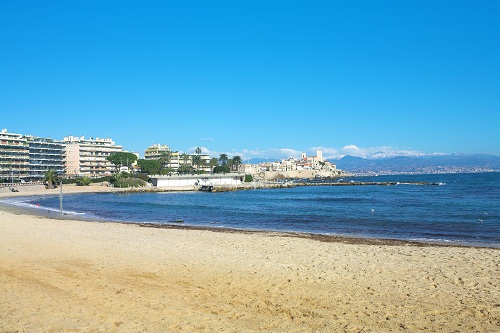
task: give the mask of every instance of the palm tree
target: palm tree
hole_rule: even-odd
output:
[[[186,165],[189,159],[189,156],[185,153],[183,153],[179,156],[182,158],[184,166],[185,165]]]
[[[206,171],[206,167],[207,168],[209,164],[207,160],[201,158],[201,155],[200,158],[200,162],[199,166],[200,170],[204,171],[202,172]]]
[[[200,156],[199,155],[195,155],[192,157],[192,161],[195,166],[196,164],[197,170],[198,171],[201,164],[202,164],[202,160]]]
[[[44,181],[48,182],[47,183],[47,187],[48,189],[52,189],[56,188],[56,185],[58,181],[60,181],[59,177],[57,175],[54,170],[55,169],[49,169],[45,174]]]
[[[220,154],[219,161],[221,165],[221,166],[225,166],[228,162],[229,159],[228,158],[227,154]]]
[[[212,173],[214,168],[215,167],[219,165],[219,163],[218,158],[214,157],[210,159],[209,163]]]
[[[161,163],[163,167],[165,167],[170,163],[172,156],[172,154],[170,150],[168,151],[166,151],[162,152],[160,158],[157,160]]]
[[[233,160],[233,165],[235,168],[237,172],[242,164],[242,161],[241,157],[237,155],[238,156],[234,156],[232,160]]]
[[[200,155],[202,151],[203,150],[199,147],[197,147],[195,151],[196,156],[195,154],[192,158],[192,164],[196,166],[196,170],[199,171],[200,165],[202,165],[204,161],[202,159]]]

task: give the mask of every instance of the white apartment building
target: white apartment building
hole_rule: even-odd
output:
[[[91,137],[87,139],[83,136],[79,137],[69,136],[63,139],[66,146],[65,151],[66,162],[65,166],[66,170],[66,175],[70,177],[84,176],[95,177],[99,177],[111,175],[116,169],[114,165],[105,158],[115,153],[122,152],[122,146],[116,144],[109,138],[104,139],[97,137],[95,139]]]

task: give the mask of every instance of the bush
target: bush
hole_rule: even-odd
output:
[[[143,187],[147,185],[147,184],[144,180],[137,178],[126,178],[122,177],[117,179],[113,182],[115,188],[119,188],[138,187]]]
[[[253,182],[253,176],[249,174],[246,174],[245,177],[244,182]]]
[[[84,176],[77,180],[76,184],[79,186],[86,186],[90,185],[91,182],[92,184],[92,179],[86,176]]]
[[[106,182],[110,182],[112,177],[110,176],[103,176],[105,177],[93,178],[91,179],[92,183],[99,183]]]
[[[230,169],[229,166],[225,165],[223,166],[218,166],[214,167],[214,168],[213,172],[217,174],[220,173],[230,173]]]
[[[146,182],[149,181],[149,177],[150,179],[149,175],[145,174],[137,174],[137,178],[138,178]]]

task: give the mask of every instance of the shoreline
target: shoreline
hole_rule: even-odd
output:
[[[15,197],[52,196],[59,196],[59,188],[50,190],[40,191],[8,192],[0,193],[0,209],[10,211],[20,215],[30,215],[44,218],[60,220],[73,220],[102,223],[111,223],[137,225],[143,227],[162,229],[197,230],[203,230],[224,233],[262,234],[309,239],[324,242],[333,242],[349,244],[368,245],[407,246],[414,246],[418,247],[427,246],[478,248],[484,248],[500,250],[500,247],[495,245],[478,243],[466,243],[425,240],[414,240],[378,237],[366,236],[352,236],[293,231],[288,231],[217,227],[178,224],[173,221],[170,223],[161,223],[133,221],[124,221],[108,220],[81,216],[74,214],[66,214],[60,215],[58,212],[34,208],[15,205],[1,201],[3,199]],[[118,189],[97,185],[84,187],[72,185],[65,185],[63,188],[64,194],[92,194],[127,193],[138,193],[155,192],[162,193],[179,192],[170,190],[156,189],[143,190],[137,189]]]
[[[0,332],[98,332],[214,332],[378,332],[382,331],[401,332],[433,331],[438,332],[491,332],[500,329],[499,254],[498,249],[420,244],[416,246],[405,243],[365,243],[358,239],[352,242],[328,237],[324,239],[288,233],[232,230],[175,226],[163,228],[127,223],[91,223],[66,216],[62,219],[26,214],[24,210],[9,209],[2,205],[0,211]]]

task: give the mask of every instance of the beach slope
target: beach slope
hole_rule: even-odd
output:
[[[122,224],[49,219],[0,209],[0,332],[330,332],[409,332],[422,331],[445,332],[500,332],[499,249],[401,245],[368,245],[361,243],[327,242],[272,233],[217,232],[205,230],[161,229]]]

